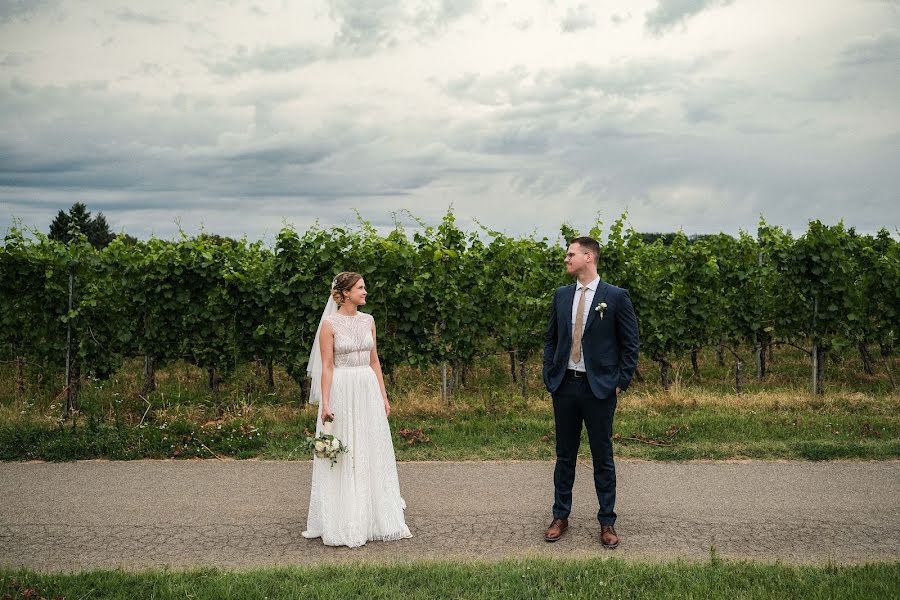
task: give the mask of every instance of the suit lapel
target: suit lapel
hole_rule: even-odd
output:
[[[601,280],[598,284],[597,289],[592,300],[587,320],[585,324],[585,333],[589,329],[595,318],[596,314],[596,308],[600,302],[605,301],[609,288],[608,284],[606,284]]]
[[[568,325],[569,337],[572,338],[573,334],[572,327],[573,329],[573,305],[576,287],[576,283],[569,286],[567,286],[564,292],[561,296],[561,301],[565,302],[563,310],[559,311],[563,314],[568,315],[567,323]]]

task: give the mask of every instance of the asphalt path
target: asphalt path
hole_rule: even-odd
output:
[[[618,530],[622,543],[616,551],[601,548],[590,462],[578,464],[571,528],[560,541],[548,545],[541,536],[551,517],[553,464],[549,462],[414,462],[398,464],[402,492],[408,504],[407,519],[414,538],[393,542],[372,542],[358,549],[324,547],[319,540],[303,539],[311,474],[311,461],[141,460],[128,462],[86,461],[63,463],[0,463],[0,565],[59,571],[88,569],[215,566],[228,568],[355,561],[390,562],[424,559],[494,559],[529,557],[617,557],[649,560],[706,559],[712,547],[721,557],[793,563],[851,563],[900,560],[900,461],[868,462],[703,462],[669,463],[618,460]]]

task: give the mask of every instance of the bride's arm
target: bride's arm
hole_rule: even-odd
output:
[[[370,362],[371,367],[375,373],[380,386],[381,391],[384,402],[385,411],[388,416],[390,416],[390,406],[387,395],[379,358],[377,352],[376,329],[375,324],[373,319],[371,334],[372,332],[373,343],[373,347],[371,351]]]
[[[330,391],[332,380],[334,364],[334,339],[333,330],[331,325],[327,320],[322,323],[319,342],[322,362],[322,376],[321,383],[322,401],[321,399],[323,421],[326,414],[334,415],[330,410]]]

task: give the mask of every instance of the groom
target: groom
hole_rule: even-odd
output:
[[[600,280],[597,268],[600,247],[597,241],[589,237],[577,237],[570,242],[565,260],[567,273],[576,277],[576,283],[558,288],[554,294],[545,341],[543,361],[543,380],[553,399],[557,459],[554,476],[553,520],[545,532],[547,542],[556,542],[568,528],[568,519],[572,506],[572,492],[583,421],[587,430],[593,462],[595,487],[599,503],[598,519],[601,525],[601,544],[607,548],[617,548],[619,540],[614,528],[616,517],[614,510],[616,482],[612,443],[613,420],[618,394],[626,390],[636,369],[640,345],[637,321],[628,292]]]

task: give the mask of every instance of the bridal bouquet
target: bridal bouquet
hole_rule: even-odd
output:
[[[317,457],[330,459],[333,467],[336,463],[340,454],[348,452],[349,448],[345,445],[332,434],[333,419],[329,418],[323,422],[322,431],[314,437],[307,437],[305,442],[306,450],[311,452]]]

